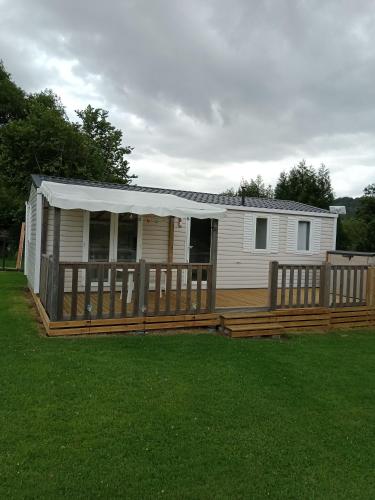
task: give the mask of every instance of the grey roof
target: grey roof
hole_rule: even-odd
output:
[[[244,202],[240,196],[228,196],[220,194],[209,193],[179,190],[131,185],[118,184],[78,179],[39,175],[35,174],[31,177],[36,188],[40,186],[43,180],[62,183],[98,187],[155,193],[168,194],[172,194],[190,200],[202,203],[216,204],[228,206],[242,206],[251,208],[280,210],[297,211],[315,213],[324,213],[328,215],[329,211],[316,207],[293,201],[262,198],[245,197]]]

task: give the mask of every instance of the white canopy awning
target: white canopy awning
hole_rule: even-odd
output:
[[[172,194],[154,193],[140,191],[88,186],[84,185],[59,183],[47,181],[43,181],[39,189],[51,205],[62,209],[81,209],[91,211],[105,211],[117,213],[133,213],[141,215],[150,214],[161,216],[192,217],[202,219],[210,218],[218,219],[226,213],[225,208],[204,203],[200,203],[185,199]]]

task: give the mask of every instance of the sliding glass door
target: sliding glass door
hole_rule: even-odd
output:
[[[90,212],[89,233],[88,258],[89,261],[103,262],[107,262],[110,260],[111,224],[111,213],[107,212]],[[91,277],[92,281],[97,281],[98,277],[96,267],[91,272]],[[104,275],[104,280],[108,282],[108,270]]]
[[[135,262],[137,258],[137,245],[138,219],[137,215],[125,213],[123,214],[112,214],[108,212],[89,212],[88,243],[88,261],[104,262],[117,261],[122,261]],[[93,270],[92,275],[92,280],[97,282],[97,272]],[[108,271],[104,276],[105,281],[108,281]]]
[[[138,222],[138,217],[133,214],[123,213],[118,216],[117,248],[116,260],[133,262],[136,261],[137,253],[137,244]]]

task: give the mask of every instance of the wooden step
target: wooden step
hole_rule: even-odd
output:
[[[238,338],[257,337],[274,336],[278,336],[286,332],[283,331],[285,330],[270,330],[258,331],[251,330],[247,331],[231,332],[231,338]]]
[[[276,311],[257,311],[251,312],[241,311],[243,312],[223,313],[219,315],[224,319],[227,320],[246,318],[253,318],[268,317],[272,317],[275,315]]]
[[[256,331],[277,330],[282,330],[283,327],[278,323],[257,324],[249,323],[248,324],[234,325],[230,326],[226,326],[226,327],[230,332],[247,331]]]

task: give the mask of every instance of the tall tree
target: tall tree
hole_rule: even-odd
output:
[[[329,205],[332,204],[334,197],[328,169],[322,164],[317,170],[312,167],[307,165],[304,159],[298,165],[291,169],[289,173],[282,172],[275,188],[275,198],[297,201],[322,208],[328,209]]]
[[[357,216],[359,220],[365,225],[366,229],[364,237],[360,240],[359,245],[359,250],[368,251],[375,251],[375,183],[367,186],[364,190],[364,196],[360,199],[360,203],[359,207],[357,211]]]
[[[129,146],[122,146],[123,135],[121,130],[115,128],[108,120],[108,111],[98,108],[94,108],[90,105],[83,110],[76,111],[78,117],[82,120],[82,124],[79,126],[80,130],[90,138],[96,146],[106,172],[107,180],[126,183],[135,176],[129,174],[129,163],[125,157],[132,153],[133,148]]]
[[[2,61],[0,59],[0,127],[12,119],[16,119],[25,116],[26,108],[25,92],[13,82],[9,73],[5,69]]]
[[[71,122],[68,118],[59,97],[49,90],[28,95],[14,83],[2,64],[0,67],[0,182],[2,186],[0,214],[0,221],[4,226],[6,219],[9,225],[15,222],[20,222],[30,183],[30,174],[36,173],[66,177],[76,177],[93,180],[128,183],[135,177],[129,173],[129,165],[125,157],[131,153],[132,148],[122,146],[122,132],[109,123],[107,111],[89,106],[84,111],[77,111],[80,122]],[[11,197],[7,203],[6,196]]]
[[[254,179],[250,179],[250,181],[243,179],[242,180],[237,190],[233,188],[229,188],[225,192],[221,193],[228,196],[241,196],[261,198],[273,198],[273,189],[271,185],[265,185],[265,184],[261,175],[259,175]]]

